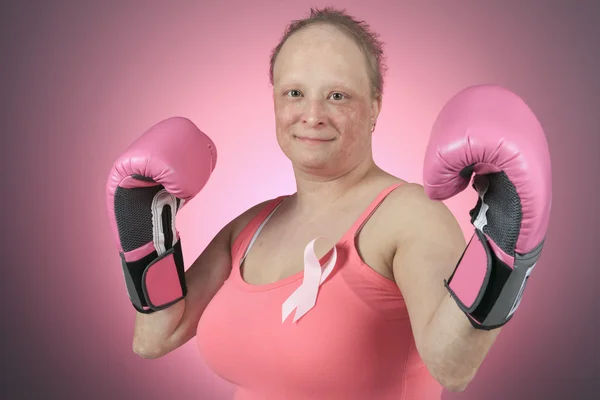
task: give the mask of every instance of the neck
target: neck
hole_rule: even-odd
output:
[[[294,208],[301,213],[306,211],[312,214],[317,210],[323,209],[326,204],[328,209],[333,206],[347,195],[351,193],[353,188],[360,182],[366,179],[371,175],[377,172],[378,168],[371,157],[367,157],[352,168],[336,174],[318,174],[305,171],[298,168],[294,168],[294,173],[296,178],[297,192],[291,198]]]

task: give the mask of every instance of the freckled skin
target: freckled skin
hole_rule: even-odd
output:
[[[325,176],[332,178],[352,169],[361,163],[371,159],[371,129],[378,116],[381,104],[372,95],[365,57],[353,40],[334,27],[322,24],[308,27],[292,35],[282,47],[275,63],[273,93],[277,140],[283,152],[291,161],[294,168],[309,174]],[[331,140],[326,142],[308,142],[298,139],[307,137]]]

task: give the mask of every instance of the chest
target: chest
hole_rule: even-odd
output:
[[[199,349],[205,361],[221,377],[241,387],[250,387],[264,393],[260,398],[288,398],[284,393],[291,392],[302,398],[372,398],[376,390],[387,390],[402,383],[401,377],[405,367],[401,361],[407,360],[412,344],[410,323],[399,297],[391,298],[392,294],[379,290],[367,298],[359,296],[341,279],[331,279],[319,295],[318,305],[296,323],[292,323],[291,318],[281,323],[281,305],[297,286],[297,282],[272,288],[247,290],[234,279],[227,282],[211,302],[202,317],[197,334]],[[392,322],[382,319],[376,305],[392,303],[399,318]]]
[[[245,251],[246,257],[241,259],[240,270],[242,278],[249,284],[258,285],[270,284],[300,273],[304,267],[304,251],[309,242],[319,237],[314,244],[314,248],[316,255],[319,259],[328,254],[335,244],[341,245],[354,246],[362,259],[368,266],[387,278],[392,279],[391,264],[394,249],[385,233],[385,229],[380,229],[384,224],[379,220],[379,216],[375,216],[361,225],[357,225],[358,211],[342,212],[324,219],[313,221],[304,221],[296,219],[283,217],[270,219],[257,231],[251,244]]]

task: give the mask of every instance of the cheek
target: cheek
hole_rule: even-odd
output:
[[[275,130],[277,142],[286,155],[291,143],[290,133],[294,124],[297,119],[296,113],[293,107],[289,104],[276,103],[274,104],[275,122]]]
[[[336,126],[343,136],[346,136],[346,139],[354,141],[359,139],[369,133],[368,128],[370,123],[369,118],[369,110],[361,104],[354,104],[349,106],[340,108],[337,111],[334,119]]]
[[[292,104],[286,103],[275,102],[274,108],[276,124],[278,129],[285,128],[294,123],[297,118],[297,112],[296,108]]]

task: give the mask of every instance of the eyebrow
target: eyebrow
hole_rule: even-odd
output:
[[[275,82],[275,85],[284,86],[292,86],[296,85],[303,86],[301,80],[294,78],[290,79],[281,79]],[[347,83],[349,82],[342,80],[333,80],[327,82],[326,86],[330,87],[339,87],[346,88],[350,90],[355,90],[352,86]]]

